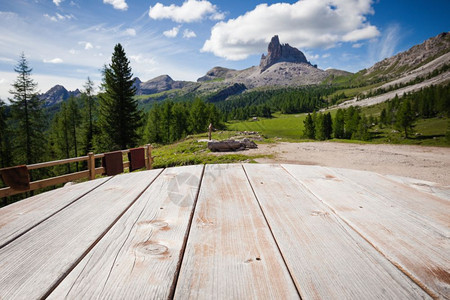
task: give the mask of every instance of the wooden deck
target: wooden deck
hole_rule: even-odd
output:
[[[360,171],[312,166],[286,165],[232,164],[178,167],[130,173],[69,186],[38,195],[0,209],[0,299],[66,298],[71,299],[105,298],[115,299],[399,299],[450,298],[450,187],[437,186],[427,182]]]

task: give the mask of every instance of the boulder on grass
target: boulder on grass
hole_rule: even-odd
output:
[[[231,140],[218,141],[214,141],[208,142],[207,146],[211,151],[216,152],[226,152],[257,148],[257,145],[253,141],[246,138],[241,141]]]
[[[241,142],[233,140],[225,140],[223,141],[214,141],[208,142],[207,146],[211,151],[216,152],[226,152],[240,150],[244,149],[246,147],[242,148]]]

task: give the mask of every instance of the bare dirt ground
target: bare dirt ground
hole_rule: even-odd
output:
[[[292,143],[282,142],[274,144],[259,144],[257,149],[246,150],[244,153],[249,155],[256,154],[272,154],[274,158],[266,158],[256,159],[260,163],[281,163],[315,165],[372,171],[385,175],[394,175],[414,178],[437,183],[443,185],[450,185],[450,148],[415,146],[408,145],[368,144],[356,144],[329,142],[320,142]]]

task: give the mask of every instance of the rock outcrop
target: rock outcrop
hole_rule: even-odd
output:
[[[296,48],[292,47],[288,44],[280,44],[278,35],[275,35],[271,40],[268,46],[268,52],[267,56],[263,54],[261,58],[260,65],[261,73],[263,72],[271,66],[279,62],[303,63],[310,64],[307,60],[305,56],[301,51]]]
[[[235,70],[221,67],[214,67],[206,73],[206,75],[201,77],[197,79],[197,82],[204,82],[216,80],[223,80],[231,76],[238,71]]]
[[[140,83],[139,87],[139,91],[138,95],[145,95],[158,93],[174,89],[180,89],[189,84],[189,82],[181,81],[175,81],[168,75],[162,75],[145,82]]]
[[[405,74],[421,65],[431,61],[436,58],[444,55],[450,51],[450,32],[444,32],[436,36],[428,39],[421,44],[416,45],[405,51],[388,58],[386,58],[367,69],[365,76],[371,76],[374,74],[379,74],[387,79],[398,77]]]
[[[241,141],[230,139],[232,140],[216,141],[212,141],[208,142],[207,147],[213,152],[223,152],[238,151],[248,149],[253,149],[257,148],[257,144],[253,141],[246,138]]]
[[[75,91],[68,91],[64,86],[60,85],[56,85],[53,87],[45,93],[39,95],[39,98],[45,102],[44,106],[52,106],[52,105],[60,103],[66,100],[72,96],[74,97],[78,97],[82,94],[81,93],[77,88]]]

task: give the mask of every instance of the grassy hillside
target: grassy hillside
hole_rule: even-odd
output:
[[[450,146],[449,142],[445,136],[449,120],[448,118],[431,118],[429,119],[421,119],[416,122],[415,133],[413,137],[406,139],[396,130],[391,126],[381,128],[377,125],[371,128],[372,140],[368,143],[379,143],[408,144],[434,146]],[[257,121],[234,121],[227,124],[228,130],[245,131],[257,131],[268,138],[278,138],[289,141],[300,141],[305,139],[302,136],[304,127],[303,122],[307,114],[284,115],[277,112],[272,119],[260,119]],[[366,114],[367,116],[371,114],[375,117],[379,116],[381,111],[387,105],[383,103],[378,105],[370,107],[362,108],[362,113]],[[335,140],[332,141],[353,142],[361,142],[353,140]],[[331,111],[332,118],[336,111]]]
[[[283,115],[279,113],[275,113],[273,118],[268,119],[264,118],[261,118],[257,121],[233,121],[228,123],[227,127],[229,130],[242,131],[256,131],[261,132],[265,136],[269,138],[279,137],[279,138],[299,140],[301,136],[303,129],[303,122],[305,118],[306,114]]]

